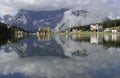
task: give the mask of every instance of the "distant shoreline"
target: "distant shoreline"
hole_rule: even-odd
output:
[[[112,34],[116,34],[120,35],[120,32],[115,33],[109,32],[56,32],[58,33],[53,33],[55,34],[68,35],[75,35],[73,34],[78,35],[92,35],[93,34],[100,35],[109,34],[107,35]]]

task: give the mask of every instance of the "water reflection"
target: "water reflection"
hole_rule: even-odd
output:
[[[120,67],[120,57],[120,45],[118,45],[120,41],[120,37],[116,34],[116,39],[112,39],[112,35],[64,35],[51,36],[53,37],[49,40],[43,39],[43,38],[39,40],[38,37],[34,36],[27,38],[24,39],[17,42],[11,43],[5,45],[0,48],[0,77],[5,77],[30,78],[100,78],[118,78],[120,77],[119,73],[120,71],[119,67]],[[109,44],[110,46],[107,45]]]
[[[46,33],[48,34],[37,34],[38,40],[40,41],[44,40],[43,41],[47,40],[45,41],[50,41],[51,39],[51,33]]]
[[[81,51],[79,50],[77,50],[72,53],[72,56],[80,56],[85,57],[83,56],[88,56],[87,51],[85,49]]]
[[[116,34],[108,34],[100,35],[95,34],[91,35],[68,35],[70,36],[67,35],[66,39],[70,39],[74,41],[84,42],[82,41],[86,42],[89,42],[91,44],[101,44],[107,47],[120,47],[120,36]]]
[[[34,56],[47,56],[50,57],[48,56],[61,57],[65,57],[62,49],[59,45],[58,46],[56,42],[53,38],[51,41],[47,41],[46,39],[41,41],[42,40],[38,41],[40,40],[35,36],[34,36],[27,38],[15,43],[11,43],[11,44],[5,46],[5,50],[6,49],[11,47],[14,51],[18,53],[19,57],[22,58]]]
[[[114,34],[110,35],[104,35],[104,40],[107,41],[118,41],[120,36],[116,35],[117,34]]]
[[[100,35],[91,35],[90,38],[90,43],[93,44],[97,44],[102,43],[103,37]]]
[[[2,46],[9,43],[16,42],[25,38],[25,36],[21,35],[12,35],[10,36],[0,36],[0,46]]]

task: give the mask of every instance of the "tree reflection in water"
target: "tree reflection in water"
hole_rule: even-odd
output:
[[[106,34],[102,35],[92,34],[94,35],[78,35],[74,36],[76,35],[73,36],[73,35],[65,37],[68,39],[68,38],[75,41],[82,42],[88,42],[92,44],[101,44],[107,47],[120,47],[120,36],[116,34],[110,34],[112,35],[108,34],[110,35]]]
[[[37,34],[38,40],[41,41],[50,41],[51,39],[51,33],[45,33],[47,34],[44,33],[42,34]]]
[[[20,35],[15,35],[3,36],[4,35],[0,36],[0,46],[2,46],[9,43],[16,42],[25,38],[24,36]]]

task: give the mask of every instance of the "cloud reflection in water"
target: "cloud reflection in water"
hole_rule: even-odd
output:
[[[32,78],[72,78],[96,78],[100,77],[105,78],[114,78],[118,77],[119,78],[120,76],[118,72],[120,72],[119,68],[120,66],[120,61],[117,59],[120,59],[120,49],[112,47],[113,48],[107,48],[104,46],[100,44],[96,45],[97,44],[91,44],[88,42],[79,42],[69,39],[65,37],[56,36],[55,38],[56,39],[51,42],[44,43],[42,42],[37,41],[35,38],[30,39],[34,44],[26,42],[29,40],[29,39],[21,41],[21,45],[23,43],[27,45],[27,47],[26,50],[27,51],[33,50],[37,48],[33,47],[35,48],[29,48],[32,47],[35,45],[36,42],[36,47],[39,47],[42,43],[43,47],[45,45],[50,47],[53,48],[54,46],[61,46],[63,50],[64,51],[63,55],[69,57],[69,58],[56,57],[52,56],[33,56],[22,58],[16,58],[18,55],[14,52],[14,48],[12,49],[13,51],[8,53],[9,54],[5,55],[7,54],[0,52],[0,58],[2,58],[2,56],[5,56],[5,58],[1,59],[0,60],[0,74],[6,75],[11,73],[12,74],[16,73],[16,72],[20,73],[24,73],[26,77],[28,76]],[[79,50],[80,52],[84,51],[88,54],[86,57],[76,56],[72,56],[73,52],[77,52]],[[3,60],[13,58],[11,57],[16,57],[13,59],[5,61]],[[57,44],[51,46],[51,43]],[[60,47],[57,47],[60,49],[55,48],[56,49],[58,50],[61,49]],[[4,48],[0,50],[4,52]],[[15,44],[16,47],[19,47],[20,45],[18,46]],[[48,49],[46,49],[52,51],[54,50]],[[27,49],[30,49],[31,50],[27,50]],[[6,55],[11,55],[9,56]],[[15,51],[17,51],[16,49]],[[30,44],[32,45],[29,45]],[[62,53],[62,50],[61,51]]]

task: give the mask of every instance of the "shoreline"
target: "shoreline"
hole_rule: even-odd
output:
[[[103,34],[112,35],[113,34],[120,35],[120,32],[115,33],[109,32],[57,32],[53,34],[64,35],[90,35],[94,34],[99,35],[105,35]]]

